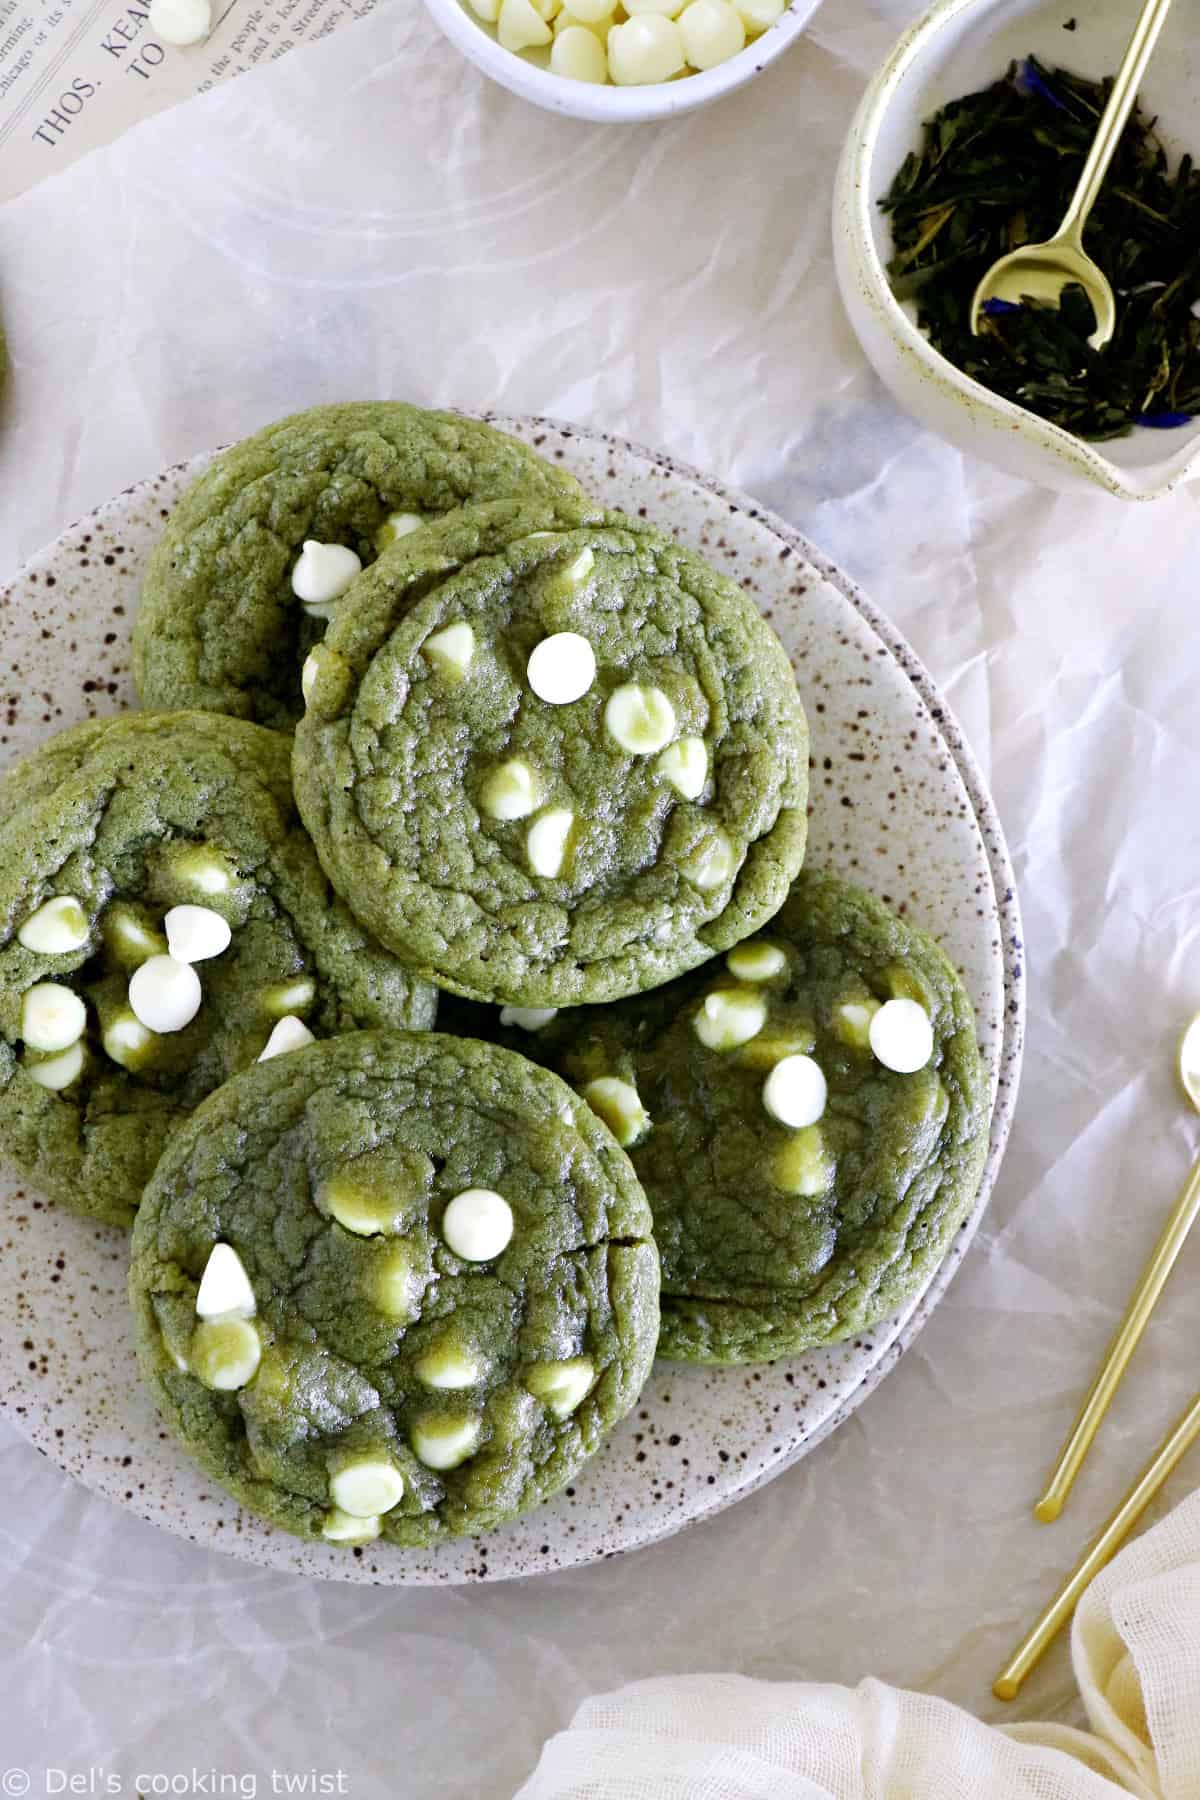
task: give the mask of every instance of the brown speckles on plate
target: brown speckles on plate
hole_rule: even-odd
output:
[[[162,1528],[257,1564],[368,1584],[481,1582],[566,1567],[644,1545],[739,1499],[811,1449],[852,1411],[897,1361],[943,1293],[977,1226],[1003,1149],[1015,1096],[1024,1014],[1021,932],[1007,851],[991,801],[949,709],[912,651],[857,589],[798,534],[745,498],[621,440],[542,420],[492,420],[569,467],[603,503],[655,520],[745,582],[787,646],[809,714],[815,770],[810,855],[864,882],[939,936],[972,991],[996,1098],[989,1163],[978,1205],[928,1288],[904,1313],[860,1341],[755,1370],[657,1365],[640,1406],[558,1500],[482,1540],[446,1544],[434,1553],[379,1551],[349,1555],[272,1531],[212,1490],[162,1430],[134,1371],[124,1295],[125,1246],[119,1233],[62,1214],[0,1181],[0,1233],[11,1278],[0,1293],[0,1407],[35,1446],[75,1478]],[[54,695],[55,727],[132,705],[128,633],[144,562],[190,472],[178,468],[124,493],[37,556],[1,594],[15,718],[0,734],[4,757],[27,750],[47,734],[45,693]]]

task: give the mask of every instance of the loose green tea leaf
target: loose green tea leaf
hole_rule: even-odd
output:
[[[1073,192],[1111,86],[1045,66],[1031,55],[990,87],[947,104],[925,124],[921,149],[908,155],[880,206],[890,215],[895,251],[889,269],[896,297],[915,301],[919,324],[942,354],[985,386],[1083,438],[1104,440],[1128,433],[1135,424],[1168,427],[1186,424],[1200,409],[1200,237],[1200,174],[1186,155],[1172,171],[1153,124],[1139,107],[1131,116],[1085,233],[1085,246],[1114,286],[1117,302],[1116,335],[1102,351],[1086,341],[1095,324],[1083,290],[1068,288],[1058,309],[1034,302],[992,308],[979,337],[970,332],[970,307],[976,285],[993,262],[1013,248],[1054,235]]]

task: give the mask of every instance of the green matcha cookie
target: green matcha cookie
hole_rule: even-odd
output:
[[[635,1401],[651,1366],[658,1326],[658,1265],[647,1203],[625,1155],[559,1078],[498,1047],[433,1034],[357,1033],[242,1073],[211,1097],[174,1137],[147,1190],[134,1231],[130,1287],[141,1367],[169,1426],[195,1458],[244,1505],[289,1532],[353,1546],[376,1538],[411,1547],[486,1530],[558,1493]]]
[[[791,668],[781,644],[741,588],[653,529],[615,514],[557,531],[551,511],[498,504],[462,510],[392,548],[363,574],[305,667],[306,714],[296,731],[294,769],[298,804],[331,880],[365,924],[404,960],[453,992],[533,1006],[605,1001],[660,984],[752,933],[778,909],[802,860],[806,833],[807,731]]]
[[[306,653],[322,636],[331,606],[359,566],[370,562],[390,539],[462,504],[516,494],[547,502],[579,500],[578,484],[518,441],[474,419],[388,402],[320,406],[281,421],[220,455],[178,503],[148,569],[134,635],[134,672],[145,705],[222,712],[288,731],[301,710],[299,672]]]
[[[76,1211],[128,1224],[169,1131],[228,1076],[263,1054],[360,1026],[432,1024],[436,995],[374,944],[331,892],[293,807],[289,740],[255,726],[204,714],[132,715],[82,725],[49,741],[0,781],[0,1156],[45,1193]]]
[[[989,1100],[969,999],[948,961],[933,942],[862,891],[807,869],[764,934],[738,946],[721,966],[610,1009],[567,1013],[549,1021],[504,1017],[517,1042],[566,1073],[627,1148],[651,1202],[663,1266],[661,1355],[685,1360],[736,1362],[767,1360],[860,1333],[901,1306],[939,1263],[978,1192],[988,1138]]]

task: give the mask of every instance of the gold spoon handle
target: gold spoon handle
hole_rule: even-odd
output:
[[[1165,1225],[1099,1369],[1085,1397],[1050,1478],[1034,1510],[1039,1521],[1052,1522],[1058,1516],[1187,1237],[1200,1211],[1200,1163],[1198,1159]]]
[[[1072,1612],[1084,1590],[1111,1559],[1200,1432],[1200,1395],[1176,1424],[1138,1480],[1084,1556],[994,1682],[992,1691],[999,1700],[1012,1700]]]
[[[1081,249],[1083,231],[1137,96],[1137,91],[1169,10],[1172,0],[1146,0],[1114,80],[1112,89],[1075,191],[1056,237],[1069,239]]]

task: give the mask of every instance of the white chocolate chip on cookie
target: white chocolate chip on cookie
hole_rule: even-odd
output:
[[[557,1016],[558,1009],[553,1007],[538,1008],[534,1007],[505,1006],[500,1009],[500,1025],[505,1028],[513,1027],[530,1032],[537,1032]]]
[[[532,1364],[524,1373],[524,1383],[529,1392],[542,1401],[555,1418],[564,1419],[576,1410],[593,1386],[595,1379],[595,1368],[590,1358],[581,1356],[567,1360]]]
[[[202,1275],[195,1300],[195,1313],[200,1319],[209,1320],[226,1317],[249,1319],[254,1317],[257,1309],[254,1291],[240,1256],[232,1246],[218,1241],[211,1250]]]
[[[45,1090],[56,1092],[61,1091],[73,1083],[82,1072],[84,1061],[84,1048],[82,1042],[78,1040],[62,1051],[37,1062],[26,1062],[22,1065],[28,1077]]]
[[[740,980],[754,982],[769,982],[785,972],[787,965],[786,953],[778,946],[758,941],[739,944],[726,956],[726,965],[730,972]]]
[[[761,1031],[766,1022],[767,1008],[761,996],[751,991],[732,989],[718,989],[704,998],[693,1018],[693,1029],[697,1038],[705,1047],[720,1051],[735,1049],[748,1042]]]
[[[604,716],[608,733],[621,748],[638,755],[653,755],[669,743],[676,729],[676,713],[669,698],[659,687],[630,683],[615,688],[607,703]]]
[[[435,1390],[459,1390],[475,1386],[483,1373],[482,1365],[476,1356],[453,1340],[446,1340],[436,1346],[419,1359],[413,1371],[423,1384]]]
[[[417,1420],[411,1432],[412,1447],[419,1460],[428,1467],[437,1471],[448,1471],[458,1466],[475,1453],[482,1436],[482,1423],[477,1417],[467,1416],[449,1418],[431,1415]]]
[[[450,1249],[464,1260],[478,1263],[492,1260],[502,1254],[512,1238],[514,1226],[512,1209],[502,1195],[490,1189],[470,1188],[456,1195],[448,1204],[442,1218],[441,1235]]]
[[[403,1476],[391,1461],[380,1457],[364,1457],[344,1464],[331,1476],[329,1487],[330,1498],[337,1509],[356,1518],[372,1519],[393,1509],[403,1497],[405,1486]]]
[[[712,891],[722,886],[733,875],[736,865],[733,847],[727,835],[719,828],[714,828],[691,853],[684,865],[684,870],[695,886],[704,891]]]
[[[469,669],[475,653],[475,633],[467,621],[458,621],[427,637],[422,647],[422,652],[442,675],[461,680]]]
[[[376,549],[381,552],[393,543],[420,529],[426,521],[422,515],[414,512],[397,512],[390,515],[376,531],[374,541]],[[488,14],[479,13],[478,7],[474,8],[480,17],[485,17],[492,23],[498,14],[498,0],[491,0],[496,9]]]
[[[703,740],[695,736],[685,736],[664,749],[654,765],[684,799],[696,800],[704,789],[708,774],[708,752]]]
[[[45,902],[23,922],[18,932],[19,942],[26,948],[43,955],[68,954],[84,946],[88,942],[89,930],[87,918],[79,901],[72,896],[55,896]]]
[[[201,1321],[193,1332],[188,1361],[190,1370],[205,1386],[217,1391],[239,1391],[253,1379],[261,1360],[261,1338],[253,1322],[235,1317]]]
[[[785,1126],[798,1129],[817,1123],[824,1114],[827,1097],[827,1083],[823,1072],[815,1060],[806,1054],[785,1056],[771,1071],[764,1083],[762,1094],[763,1103],[768,1113]]]
[[[529,864],[533,874],[546,878],[554,878],[560,875],[566,858],[568,843],[574,823],[574,812],[565,808],[551,808],[533,821],[526,835],[526,847]]]
[[[158,955],[150,958],[135,970],[129,982],[129,1005],[139,1022],[152,1032],[167,1034],[181,1030],[195,1017],[201,1005],[202,993],[200,980],[192,966],[169,955]]]
[[[326,1515],[321,1528],[322,1535],[328,1542],[356,1546],[363,1545],[378,1538],[381,1530],[381,1521],[379,1517],[359,1518],[335,1508]]]
[[[345,545],[321,543],[315,540],[305,540],[301,554],[293,568],[291,578],[292,593],[308,607],[326,607],[341,598],[362,568],[361,560],[355,551]]]
[[[85,1002],[70,988],[58,982],[40,982],[29,988],[22,997],[21,1036],[28,1048],[41,1052],[52,1053],[66,1050],[80,1039],[86,1027],[87,1018]]]
[[[900,1073],[913,1073],[925,1067],[933,1056],[934,1044],[933,1029],[928,1013],[916,1000],[900,998],[887,1001],[872,1017],[869,1026],[870,1046],[877,1060],[890,1070]]]
[[[169,909],[164,920],[169,954],[177,960],[188,963],[208,960],[223,953],[230,945],[232,933],[228,922],[213,909],[193,904],[183,904]]]
[[[512,758],[501,764],[486,777],[480,792],[480,805],[489,816],[500,821],[518,820],[529,816],[539,804],[540,785],[530,765],[522,758]]]
[[[606,1124],[619,1145],[627,1149],[639,1142],[648,1132],[651,1122],[634,1084],[617,1077],[607,1076],[591,1080],[580,1091],[581,1096],[595,1114]]]
[[[588,639],[575,632],[567,631],[548,635],[536,645],[528,660],[527,674],[531,690],[547,704],[562,705],[573,703],[587,693],[595,679],[596,663],[594,651]]]
[[[314,1035],[302,1021],[293,1015],[284,1015],[274,1026],[262,1051],[257,1060],[261,1062],[301,1048],[315,1041]]]

